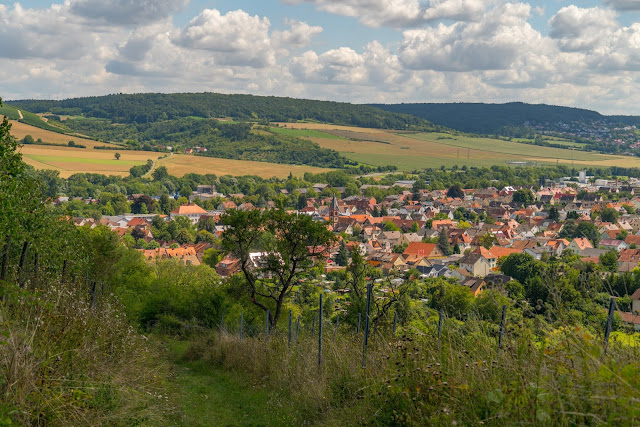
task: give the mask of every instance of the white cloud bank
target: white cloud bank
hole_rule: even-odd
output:
[[[223,13],[215,9],[203,9],[185,25],[176,27],[171,17],[189,1],[71,0],[40,9],[0,5],[0,57],[5,59],[0,70],[0,96],[9,99],[29,97],[63,97],[121,92],[164,91],[221,91],[303,97],[357,102],[502,101],[518,100],[588,107],[608,112],[640,114],[635,98],[640,96],[640,24],[621,26],[617,17],[621,10],[629,10],[636,2],[610,0],[608,6],[585,8],[569,5],[558,10],[547,22],[548,30],[543,33],[530,24],[531,16],[541,12],[527,3],[480,0],[280,0],[289,4],[311,3],[321,11],[353,17],[369,27],[390,26],[398,29],[397,43],[385,44],[372,39],[364,46],[345,45],[335,48],[322,48],[322,37],[328,30],[309,22],[287,19],[276,29],[269,18],[240,10]]]

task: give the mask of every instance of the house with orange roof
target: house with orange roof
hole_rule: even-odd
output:
[[[198,205],[189,203],[189,204],[182,205],[173,211],[170,212],[170,218],[174,219],[180,216],[189,218],[194,224],[198,222],[203,215],[207,215],[209,213]]]
[[[593,249],[593,246],[589,240],[584,237],[579,238],[574,238],[570,243],[568,247],[573,253],[581,255],[585,249]]]
[[[440,258],[444,257],[444,255],[437,246],[436,244],[429,243],[415,242],[411,242],[407,247],[403,253],[403,255],[405,258],[410,255],[418,255],[422,256],[426,258]]]

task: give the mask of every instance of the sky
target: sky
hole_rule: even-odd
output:
[[[640,0],[534,0],[528,1],[474,0],[25,0],[17,2],[0,0],[0,97],[7,99],[58,99],[119,93],[164,92],[201,92],[244,93],[364,103],[453,102],[504,102],[517,101],[571,106],[596,110],[602,113],[640,115],[640,7]]]

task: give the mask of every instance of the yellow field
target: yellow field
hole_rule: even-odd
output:
[[[165,159],[160,159],[157,163],[158,166],[165,166],[170,174],[180,177],[188,173],[227,175],[241,176],[244,175],[256,175],[265,178],[277,177],[280,178],[285,178],[291,173],[295,176],[301,176],[306,172],[318,173],[330,170],[326,169],[308,166],[280,164],[252,161],[225,159],[208,157],[177,154]]]
[[[107,144],[96,141],[63,134],[49,131],[32,126],[16,121],[10,121],[12,126],[11,130],[11,134],[21,141],[26,135],[31,135],[35,140],[40,139],[44,142],[59,144],[66,144],[70,141],[86,146],[88,148],[92,148],[95,146],[108,146],[113,144]]]
[[[161,154],[154,152],[132,151],[120,151],[121,156],[120,160],[115,160],[115,151],[109,150],[81,149],[68,147],[25,145],[20,150],[26,163],[38,169],[48,169],[59,170],[61,177],[66,178],[76,173],[98,173],[109,175],[125,176],[129,174],[129,169],[133,166],[143,164],[149,159],[156,160]]]
[[[540,164],[559,164],[581,166],[609,166],[636,167],[640,166],[640,161],[637,157],[608,155],[581,151],[537,146],[515,142],[484,138],[477,138],[439,133],[407,133],[378,129],[371,129],[325,124],[303,123],[280,123],[281,127],[297,129],[309,129],[321,131],[342,137],[347,139],[307,138],[325,148],[333,149],[353,160],[373,165],[395,165],[401,170],[409,170],[445,166],[487,166],[503,164],[510,161],[517,162],[534,162]]]

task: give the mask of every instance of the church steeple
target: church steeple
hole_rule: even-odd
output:
[[[339,213],[338,201],[335,195],[334,194],[332,201],[329,214],[331,223],[334,227],[337,225]]]

